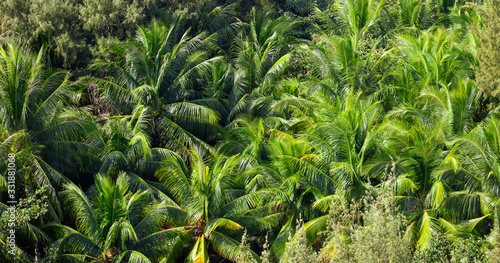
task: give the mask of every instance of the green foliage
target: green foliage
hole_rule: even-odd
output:
[[[286,12],[292,12],[300,16],[306,16],[312,12],[317,5],[317,1],[297,0],[286,0],[284,1],[277,1],[277,6]]]
[[[302,219],[299,219],[296,226],[296,231],[294,236],[289,236],[288,242],[286,244],[285,252],[283,256],[282,262],[299,262],[310,263],[317,262],[317,256],[316,252],[312,248],[307,245],[308,243],[306,235],[306,232],[304,228]]]
[[[414,256],[414,262],[449,262],[451,259],[451,242],[445,237],[441,236],[432,240],[430,247],[417,251]]]
[[[92,56],[99,57],[104,55],[99,48],[103,39],[117,38],[124,40],[132,37],[138,24],[147,23],[151,17],[159,16],[162,9],[167,2],[163,0],[144,0],[134,1],[130,0],[116,1],[109,0],[103,1],[85,0],[81,1],[63,0],[59,1],[53,0],[30,0],[26,1],[8,0],[0,3],[0,35],[15,37],[20,36],[28,44],[37,49],[46,44],[51,52],[50,60],[51,66],[70,68],[79,68],[84,67],[89,63]]]
[[[500,258],[500,248],[498,247],[496,247],[489,251],[488,251],[485,253],[487,262],[494,263],[498,263]]]
[[[239,262],[454,262],[495,261],[499,254],[498,210],[500,199],[500,115],[494,106],[496,85],[495,24],[496,0],[472,6],[461,1],[376,0],[296,1],[241,0],[237,1],[109,0],[5,0],[0,3],[0,199],[5,201],[9,184],[15,179],[20,238],[12,255],[8,254],[5,232],[0,235],[0,262],[218,262],[228,260]],[[0,203],[0,218],[5,224],[7,204]]]
[[[328,229],[325,233],[327,236],[320,255],[321,262],[411,262],[411,256],[410,241],[404,233],[405,225],[405,220],[401,215],[396,213],[394,198],[389,189],[380,191],[380,194],[374,199],[370,194],[359,203],[348,206],[345,203],[343,206],[335,205],[331,211],[332,215]]]
[[[409,262],[411,253],[408,239],[404,237],[405,219],[397,214],[391,196],[383,193],[375,201],[370,202],[368,199],[365,204],[367,207],[363,215],[363,221],[364,227],[357,230],[352,236],[352,242],[350,250],[354,252],[354,259],[358,262]]]
[[[44,186],[39,189],[37,189],[35,193],[26,198],[20,199],[15,206],[15,226],[21,226],[24,224],[37,219],[47,213],[48,209],[47,198],[46,194],[47,186]],[[3,212],[0,218],[0,231],[6,231],[8,225],[9,217],[9,213],[7,213],[2,209]]]
[[[495,214],[494,227],[490,235],[490,241],[492,244],[492,249],[489,249],[484,252],[485,259],[489,262],[493,263],[497,263],[500,262],[500,248],[498,245],[498,240],[500,236],[500,226],[498,218],[498,211],[499,210],[495,209]]]
[[[270,258],[271,258],[270,254],[269,247],[268,235],[266,235],[265,242],[263,246],[264,251],[263,249],[260,259],[260,262],[263,263],[269,263],[271,262]]]
[[[486,258],[482,248],[482,240],[472,237],[460,239],[453,241],[453,248],[452,252],[453,257],[456,262],[484,262]]]
[[[500,2],[497,0],[486,0],[482,5],[478,7],[478,12],[481,17],[481,22],[473,26],[474,33],[478,42],[477,54],[479,63],[476,73],[476,84],[478,88],[487,95],[498,97],[500,90],[499,85],[500,85],[498,72],[500,72],[498,65],[500,65],[500,44],[498,41],[498,35],[500,31]]]
[[[423,262],[492,262],[486,259],[486,255],[483,249],[481,240],[474,237],[462,238],[457,239],[452,242],[444,236],[440,236],[431,241],[431,247],[415,251],[414,259],[413,261],[418,263]]]
[[[44,233],[36,226],[38,221],[43,221],[43,216],[48,212],[47,191],[48,186],[43,186],[34,193],[26,198],[19,199],[15,205],[10,204],[6,205],[0,202],[0,257],[9,260],[9,262],[26,262],[30,255],[24,251],[19,240],[24,239],[28,246],[38,247],[40,245],[44,247],[49,246],[51,241],[45,233]],[[5,244],[9,244],[7,237],[12,237],[13,234],[15,237],[15,249]],[[13,255],[9,251],[16,251]],[[15,230],[15,233],[10,232]]]
[[[247,230],[245,229],[239,248],[241,249],[242,253],[238,255],[235,261],[235,262],[240,263],[256,263],[256,262],[252,255],[250,251],[250,246],[248,243]]]

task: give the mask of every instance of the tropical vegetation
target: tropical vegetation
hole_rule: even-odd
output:
[[[500,1],[426,0],[242,0],[236,1],[112,0],[7,0],[0,3],[0,262],[286,262],[500,262],[500,81]]]

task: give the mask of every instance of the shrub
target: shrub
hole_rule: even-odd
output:
[[[431,241],[431,246],[428,248],[416,251],[413,262],[418,263],[428,263],[441,262],[446,263],[461,262],[491,262],[486,260],[486,255],[483,251],[482,246],[482,240],[476,237],[458,238],[452,242],[444,236],[439,236]]]
[[[482,249],[482,240],[478,238],[472,237],[467,238],[460,238],[454,241],[452,245],[453,250],[452,251],[452,260],[455,260],[457,262],[485,262],[486,256]]]
[[[412,262],[419,263],[450,262],[451,258],[451,243],[445,236],[439,236],[432,240],[431,239],[431,243],[430,247],[416,251]]]
[[[304,228],[302,219],[298,219],[296,232],[292,239],[291,235],[286,245],[285,251],[283,257],[283,262],[290,263],[313,263],[318,262],[317,258],[317,254],[312,248],[307,245],[307,240],[306,233]]]
[[[327,241],[322,250],[321,258],[322,262],[364,262],[368,263],[373,262],[411,262],[411,257],[410,242],[404,237],[405,219],[402,215],[396,214],[393,195],[386,189],[379,191],[379,195],[375,200],[370,193],[360,202],[351,206],[350,211],[343,211],[337,216],[332,217],[329,228]],[[364,206],[363,213],[359,210]]]
[[[480,45],[477,50],[479,65],[476,72],[476,83],[478,88],[486,94],[498,98],[500,95],[500,52],[500,0],[486,0],[483,4],[479,6],[478,11],[482,18],[482,25],[474,25],[473,30],[474,34]]]

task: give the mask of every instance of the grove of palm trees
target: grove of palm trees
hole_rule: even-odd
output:
[[[259,0],[5,0],[0,3],[0,262],[50,262],[211,263],[450,262],[500,262],[500,0]]]

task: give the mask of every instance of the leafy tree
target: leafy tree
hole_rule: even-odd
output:
[[[0,222],[0,256],[12,262],[20,262],[29,260],[28,251],[33,246],[36,251],[38,245],[49,246],[52,240],[35,225],[37,219],[43,216],[47,211],[47,197],[44,193],[47,189],[46,185],[36,191],[33,195],[26,198],[20,199],[18,203],[13,207],[0,203],[0,209],[1,213]],[[13,235],[16,237],[13,250],[11,246],[13,243],[9,243],[7,238]],[[8,252],[14,250],[14,255]],[[13,229],[15,233],[10,233]]]
[[[333,202],[328,225],[328,230],[323,233],[326,237],[320,255],[320,262],[411,262],[410,242],[403,232],[405,222],[404,218],[397,212],[395,199],[393,195],[391,187],[384,187],[376,192],[369,193],[363,198],[362,203],[349,205],[344,202]],[[386,174],[390,177],[386,182],[390,184],[395,182],[390,179],[391,174]],[[373,195],[377,195],[374,199]]]
[[[39,49],[45,44],[50,52],[49,65],[68,68],[85,67],[90,62],[91,55],[98,57],[105,54],[106,42],[111,38],[117,38],[123,40],[133,37],[137,24],[147,23],[153,17],[160,17],[164,9],[169,2],[165,0],[143,0],[135,1],[127,0],[113,1],[109,0],[103,1],[85,0],[79,1],[65,0],[61,1],[49,0],[30,0],[26,1],[8,0],[0,3],[0,12],[2,19],[0,23],[0,35],[12,37],[21,36],[32,48]]]
[[[290,236],[286,246],[282,261],[285,262],[305,262],[310,263],[317,262],[317,256],[314,250],[310,247],[308,247],[307,242],[306,232],[303,226],[303,223],[299,220],[296,229],[294,237]]]

